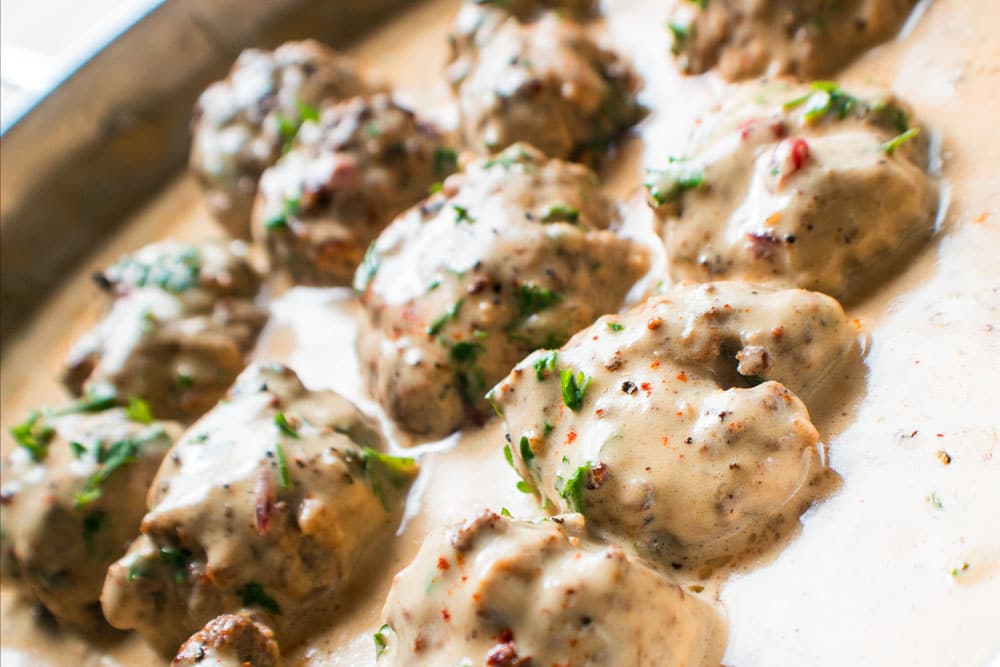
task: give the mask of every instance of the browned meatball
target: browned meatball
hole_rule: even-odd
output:
[[[72,393],[115,391],[122,402],[133,396],[147,401],[158,417],[193,419],[207,410],[219,399],[245,365],[245,359],[268,315],[252,301],[260,280],[247,263],[242,244],[192,246],[171,240],[153,244],[127,256],[98,277],[98,282],[116,296],[109,313],[71,349],[63,379]]]
[[[157,649],[171,656],[185,639],[213,617],[245,608],[258,612],[283,646],[293,647],[334,619],[344,594],[399,523],[407,490],[417,470],[416,462],[380,452],[384,440],[376,426],[351,403],[332,391],[308,391],[291,370],[277,364],[255,364],[243,372],[226,399],[185,432],[164,461],[150,490],[149,511],[142,520],[141,535],[109,570],[100,601],[108,620],[115,628],[136,630]]]
[[[597,157],[605,152],[614,139],[640,119],[642,110],[634,97],[641,83],[630,65],[613,52],[598,47],[579,24],[548,13],[535,23],[523,24],[513,16],[503,22],[488,41],[475,51],[465,71],[451,71],[457,95],[461,129],[465,143],[474,150],[485,153],[497,151],[517,142],[531,143],[551,157],[580,160]]]
[[[194,114],[190,167],[204,188],[207,205],[227,230],[237,238],[249,238],[251,212],[259,175],[277,160],[303,120],[315,116],[317,105],[326,100],[341,100],[370,91],[373,87],[365,79],[356,63],[315,41],[287,42],[273,51],[248,49],[239,56],[226,79],[210,86],[199,98]]]
[[[686,72],[699,74],[715,66],[727,79],[740,79],[760,75],[789,73],[804,78],[827,76],[835,72],[866,49],[891,38],[902,26],[917,0],[693,0],[679,3],[669,24],[674,39],[672,51],[678,58],[678,65]]]
[[[145,497],[161,460],[179,432],[177,424],[154,422],[145,405],[134,401],[128,409],[109,407],[109,402],[96,398],[60,410],[33,413],[29,419],[11,430],[18,447],[4,460],[1,513],[5,547],[9,545],[21,576],[45,607],[57,618],[83,631],[94,632],[106,626],[98,604],[107,566],[120,557],[138,529],[145,507]]]
[[[738,279],[819,290],[841,298],[853,298],[870,288],[932,234],[938,201],[938,180],[928,173],[928,138],[906,105],[885,91],[849,92],[830,82],[806,87],[768,86],[755,90],[755,97],[726,107],[705,122],[686,158],[663,158],[663,169],[652,169],[647,180],[651,203],[662,217],[671,278],[700,281]]]
[[[172,663],[172,667],[282,667],[280,653],[271,630],[257,620],[253,614],[246,612],[225,614],[215,618],[188,639],[181,647]]]
[[[548,159],[532,147],[517,145],[490,159],[479,160],[445,181],[442,191],[398,218],[382,233],[355,276],[369,327],[359,338],[359,354],[368,371],[372,391],[389,414],[409,432],[427,437],[441,436],[492,413],[482,395],[523,356],[537,347],[559,345],[600,314],[617,310],[632,285],[648,270],[647,249],[617,234],[619,219],[616,207],[598,193],[597,176],[584,166]]]
[[[441,132],[382,93],[324,107],[317,122],[305,122],[292,149],[272,167],[265,171],[260,181],[252,231],[255,240],[267,250],[272,272],[285,273],[294,284],[319,285],[348,285],[368,246],[394,216],[426,196],[429,187],[456,169],[456,152],[447,146]]]
[[[618,316],[604,316],[557,351],[538,351],[524,360],[490,394],[507,421],[510,460],[539,496],[557,510],[583,512],[592,528],[673,567],[716,565],[763,551],[794,525],[799,514],[815,498],[827,491],[834,474],[829,470],[806,406],[793,392],[812,392],[834,368],[857,349],[858,333],[835,300],[822,294],[732,282],[675,287]]]

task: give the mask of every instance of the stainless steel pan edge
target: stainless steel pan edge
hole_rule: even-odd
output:
[[[343,47],[397,10],[413,4],[415,0],[166,0],[90,59],[15,124],[0,138],[0,349],[4,350],[58,285],[92,251],[101,245],[130,214],[184,167],[189,145],[189,117],[197,96],[207,84],[223,75],[241,49],[251,46],[273,46],[288,39],[310,37]]]

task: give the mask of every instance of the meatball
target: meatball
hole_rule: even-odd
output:
[[[326,100],[341,100],[371,91],[373,86],[365,79],[356,63],[315,41],[287,42],[272,52],[255,49],[245,50],[236,61],[225,80],[212,84],[198,99],[192,123],[193,140],[190,158],[190,168],[203,187],[207,205],[223,226],[236,238],[249,238],[251,211],[259,175],[277,160],[303,120],[315,116],[317,105]]]
[[[724,631],[712,608],[617,547],[596,545],[584,534],[582,516],[565,515],[537,524],[500,517],[489,510],[461,526],[434,534],[426,539],[414,561],[395,578],[383,612],[384,624],[376,635],[377,664],[402,666],[475,665],[552,665],[638,667],[707,667],[720,664]]]
[[[440,132],[394,102],[388,95],[378,94],[324,107],[318,122],[305,122],[292,149],[261,176],[253,224],[253,237],[267,250],[272,272],[285,272],[295,284],[320,285],[348,285],[368,246],[394,216],[426,196],[429,187],[456,169],[456,152],[446,146]]]
[[[172,667],[279,667],[282,665],[278,646],[270,629],[255,619],[253,614],[242,612],[235,614],[224,614],[214,619],[187,640],[181,647],[172,663]]]
[[[803,78],[831,75],[864,51],[891,38],[897,33],[918,0],[712,0],[679,3],[669,24],[673,37],[672,49],[682,70],[688,73],[702,73],[715,66],[725,78],[732,80],[766,74],[791,74]]]
[[[0,507],[5,545],[11,552],[22,579],[52,615],[84,632],[95,633],[106,627],[100,610],[99,599],[107,566],[120,557],[138,529],[144,511],[146,494],[160,463],[180,429],[175,423],[154,422],[146,405],[134,400],[128,409],[108,407],[110,403],[95,399],[75,404],[61,410],[34,413],[10,432],[20,447],[11,452],[3,466],[2,503]]]
[[[617,209],[598,193],[597,177],[585,167],[546,158],[532,147],[517,145],[488,160],[479,160],[445,181],[443,190],[398,218],[381,235],[358,270],[356,281],[369,326],[359,337],[359,354],[368,372],[372,392],[389,414],[409,432],[430,437],[445,435],[471,421],[480,421],[491,413],[483,394],[526,354],[539,347],[559,345],[599,315],[617,310],[634,282],[648,270],[648,249],[617,234]]]
[[[671,276],[676,280],[742,279],[819,290],[841,298],[852,298],[869,288],[932,234],[938,201],[937,179],[928,174],[928,143],[908,108],[886,92],[858,98],[832,83],[818,83],[807,89],[767,89],[752,102],[723,111],[696,141],[687,159],[671,158],[664,169],[651,170],[647,180],[651,203],[662,215]]]
[[[836,301],[822,294],[733,283],[679,286],[619,316],[604,316],[557,351],[538,351],[525,359],[490,394],[505,418],[509,443],[506,454],[525,481],[558,510],[582,512],[594,529],[673,567],[715,565],[764,550],[835,477],[828,467],[806,407],[793,391],[811,392],[857,346],[858,333]]]
[[[71,349],[63,379],[70,391],[77,395],[111,388],[122,401],[132,396],[147,400],[156,416],[180,419],[196,418],[214,405],[245,365],[245,359],[268,315],[251,300],[260,281],[245,259],[243,244],[193,246],[172,241],[152,244],[123,259],[96,278],[115,298],[109,313]]]
[[[514,17],[507,19],[475,54],[465,73],[451,70],[457,95],[461,130],[468,147],[481,152],[493,152],[517,142],[531,143],[551,157],[579,160],[589,159],[604,153],[613,139],[637,122],[643,113],[634,96],[640,84],[630,65],[613,52],[598,47],[579,24],[548,14],[534,23],[523,24]]]
[[[454,22],[449,37],[451,56],[445,75],[454,85],[464,79],[476,59],[478,50],[490,41],[505,22],[512,16],[522,23],[529,23],[539,19],[550,11],[573,20],[586,20],[598,15],[598,3],[594,0],[513,0],[498,2],[472,0],[463,3]]]
[[[114,627],[136,630],[156,648],[170,655],[192,633],[213,617],[245,608],[259,613],[283,646],[294,646],[335,616],[343,594],[399,523],[407,489],[416,472],[416,462],[381,453],[383,439],[376,427],[347,400],[330,391],[307,391],[292,371],[277,364],[255,364],[242,373],[227,398],[188,430],[165,458],[150,492],[149,509],[141,524],[142,535],[109,570],[101,599],[105,615]]]

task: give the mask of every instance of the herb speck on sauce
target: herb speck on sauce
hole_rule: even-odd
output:
[[[571,369],[562,369],[560,373],[561,393],[564,404],[576,413],[582,408],[585,395],[591,383],[592,379],[585,375],[582,370],[575,374]]]

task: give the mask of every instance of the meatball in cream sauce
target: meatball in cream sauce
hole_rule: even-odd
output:
[[[649,269],[648,249],[618,233],[620,222],[615,205],[598,193],[596,175],[583,166],[545,158],[538,150],[519,144],[491,158],[474,162],[462,173],[447,178],[441,191],[397,219],[381,234],[355,276],[368,327],[359,338],[359,353],[374,395],[393,419],[411,433],[438,438],[492,413],[483,394],[526,354],[539,347],[558,346],[599,315],[618,310],[631,287]]]
[[[724,628],[711,607],[615,546],[595,544],[587,535],[580,515],[563,515],[537,523],[513,520],[487,511],[461,525],[433,533],[424,542],[414,561],[395,577],[383,613],[384,624],[376,636],[377,665],[404,667],[452,665],[485,666],[572,665],[576,667],[713,667],[719,665]]]
[[[308,391],[291,370],[276,364],[254,364],[242,374],[225,400],[188,430],[167,456],[150,490],[149,511],[142,520],[141,536],[109,571],[101,599],[108,621],[117,628],[135,630],[163,653],[173,654],[187,637],[216,615],[247,609],[259,614],[283,646],[293,646],[334,620],[344,592],[371,563],[374,555],[399,524],[406,492],[417,470],[415,461],[382,453],[383,439],[376,426],[345,399],[330,391]]]
[[[282,663],[278,646],[270,629],[254,618],[253,614],[245,612],[234,614],[225,614],[213,619],[184,643],[171,663],[171,667],[281,667]]]
[[[490,394],[506,421],[509,443],[504,453],[545,504],[560,511],[582,512],[594,530],[675,568],[717,565],[763,551],[784,533],[833,478],[808,411],[795,392],[809,393],[856,348],[858,333],[836,301],[822,294],[737,283],[677,286],[621,315],[604,316],[558,350],[539,350],[525,359]]]

